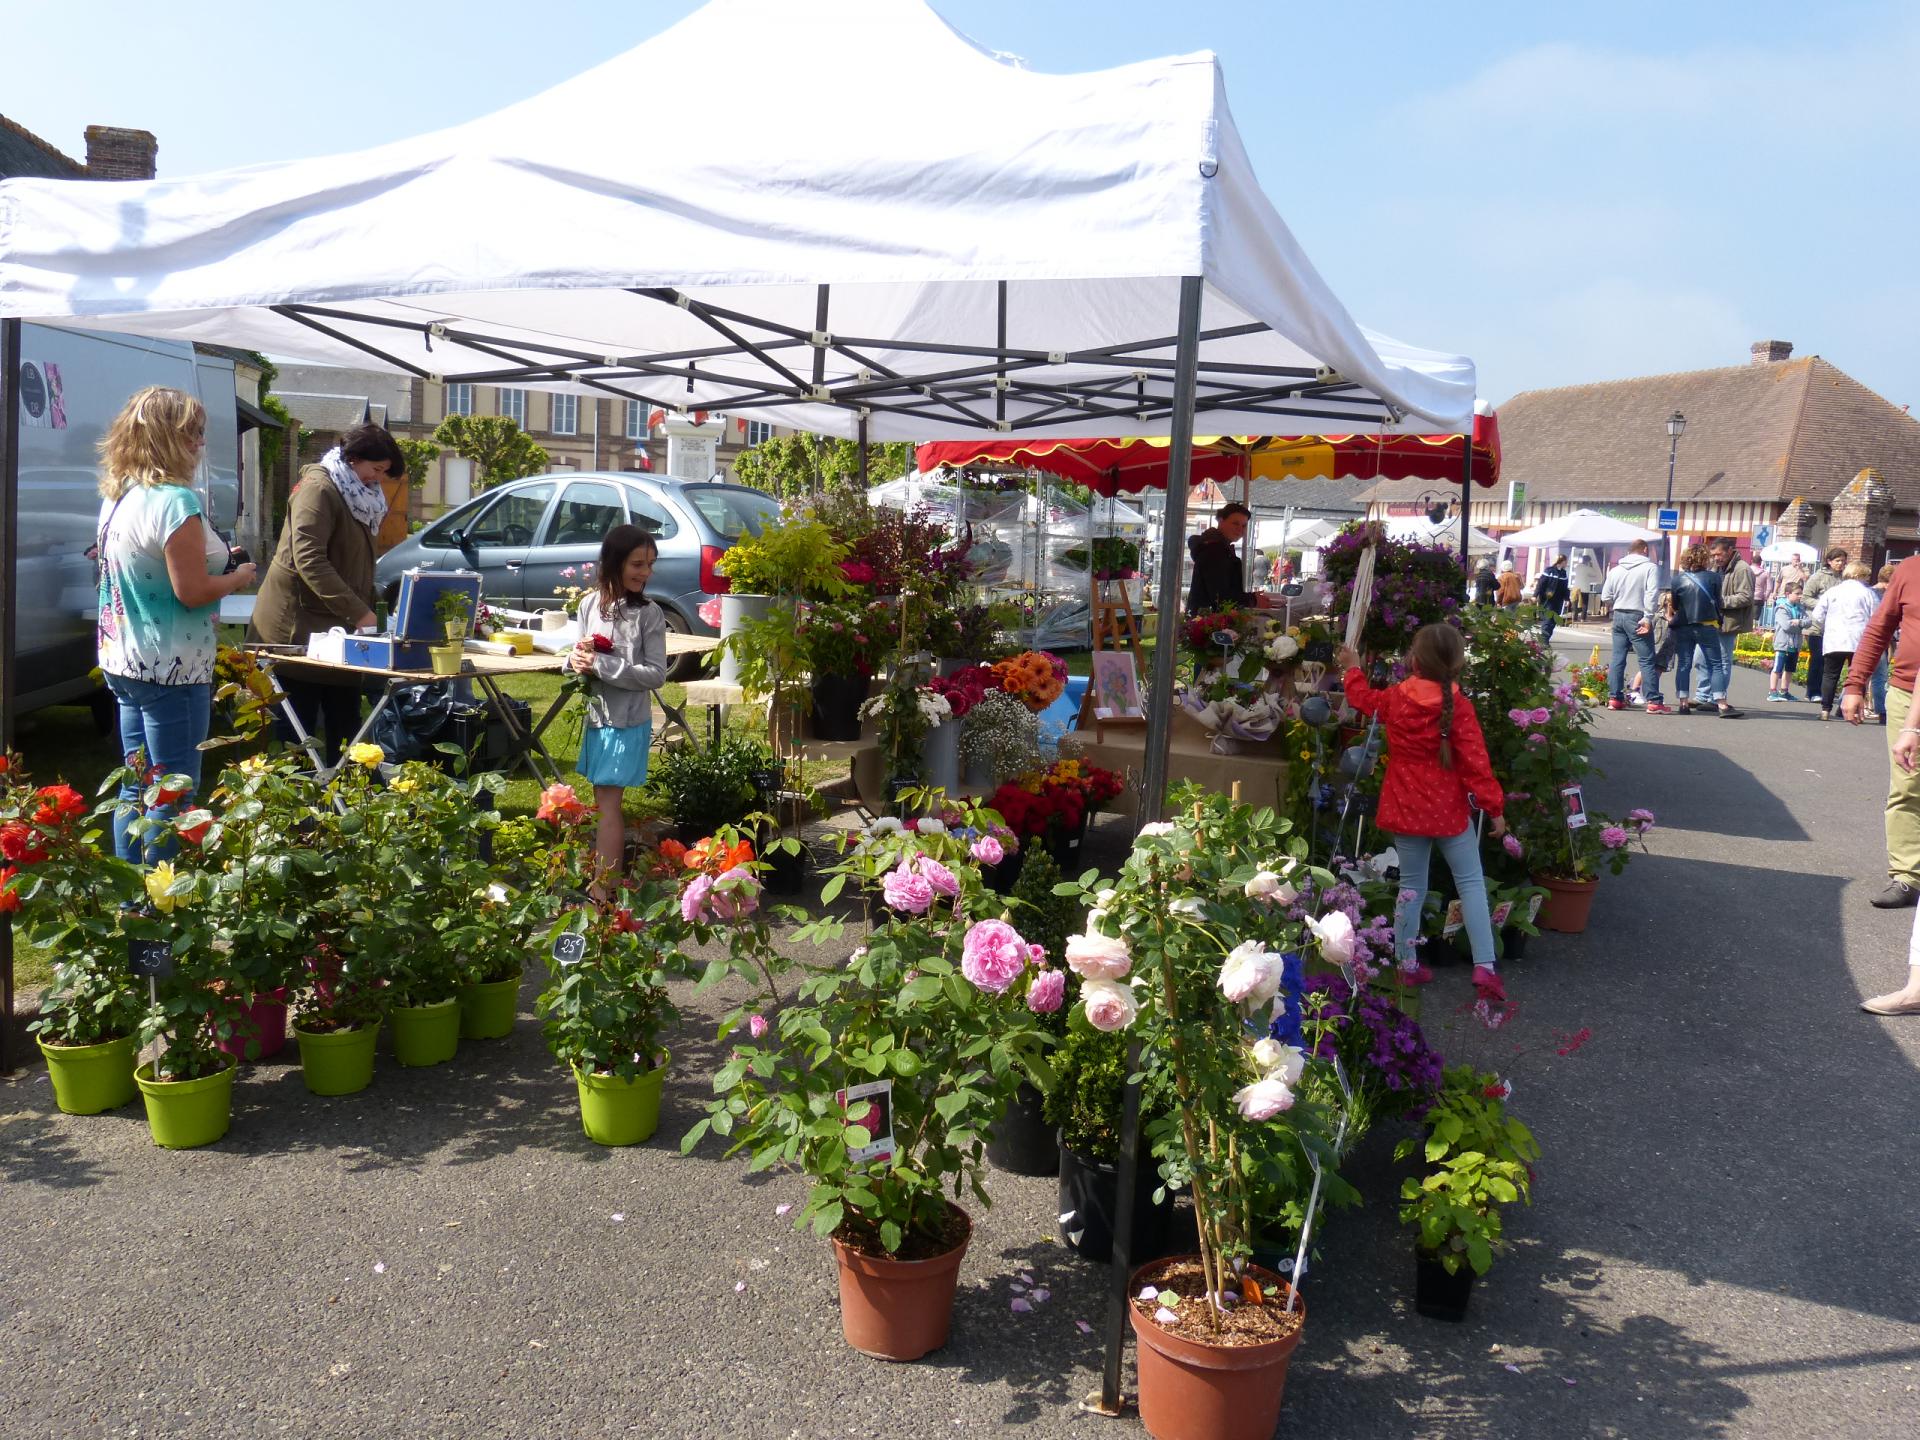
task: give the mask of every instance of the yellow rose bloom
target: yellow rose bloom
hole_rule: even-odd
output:
[[[160,862],[145,876],[144,885],[151,901],[163,913],[170,913],[182,899],[167,893],[177,878],[175,869],[170,862]]]
[[[419,789],[419,782],[417,778],[409,776],[403,776],[393,781],[391,787],[396,792],[410,794]]]
[[[360,742],[351,746],[348,751],[348,757],[352,762],[370,769],[378,767],[385,760],[384,751],[379,745],[369,742]]]

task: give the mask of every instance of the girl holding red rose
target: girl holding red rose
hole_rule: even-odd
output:
[[[599,587],[583,599],[578,617],[582,635],[569,658],[572,670],[589,678],[586,717],[578,769],[592,784],[598,813],[595,852],[603,868],[618,871],[624,854],[623,789],[646,783],[652,731],[652,699],[666,678],[666,623],[662,610],[643,593],[657,557],[657,542],[641,528],[625,523],[612,529],[604,539],[598,569]]]

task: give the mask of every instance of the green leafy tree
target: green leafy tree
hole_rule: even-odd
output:
[[[439,446],[475,463],[479,490],[485,490],[514,479],[539,473],[551,467],[548,452],[529,438],[510,417],[451,415],[442,420],[431,438]]]
[[[427,473],[442,452],[441,447],[430,440],[421,440],[398,438],[397,442],[405,458],[409,483],[414,489],[424,485]]]
[[[860,489],[860,448],[857,441],[805,434],[774,437],[743,452],[733,463],[736,481],[785,499],[823,491]],[[897,478],[913,467],[912,445],[904,441],[867,446],[868,482],[874,484]]]

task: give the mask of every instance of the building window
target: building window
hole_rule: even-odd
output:
[[[747,420],[746,426],[745,444],[750,447],[756,446],[772,439],[774,435],[774,426],[769,422]]]
[[[552,397],[552,404],[550,432],[557,435],[572,435],[578,432],[578,397],[570,394],[564,395],[557,394]]]
[[[450,415],[473,415],[473,387],[469,384],[448,384],[445,388],[446,397],[445,414]]]
[[[519,389],[502,388],[497,391],[499,408],[498,413],[503,417],[512,419],[523,431],[526,427],[527,391]]]
[[[643,401],[626,401],[625,420],[625,437],[630,440],[643,440],[648,437],[645,425],[645,409]]]

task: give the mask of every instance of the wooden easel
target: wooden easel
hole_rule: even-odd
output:
[[[1106,649],[1128,648],[1133,653],[1136,676],[1145,676],[1145,667],[1140,646],[1140,627],[1123,580],[1094,578],[1090,582],[1091,622],[1091,649],[1096,653]],[[1101,718],[1095,715],[1096,688],[1090,676],[1075,726],[1083,730],[1091,718],[1098,739],[1104,740],[1104,729],[1109,725],[1125,728],[1145,726],[1145,717]]]

